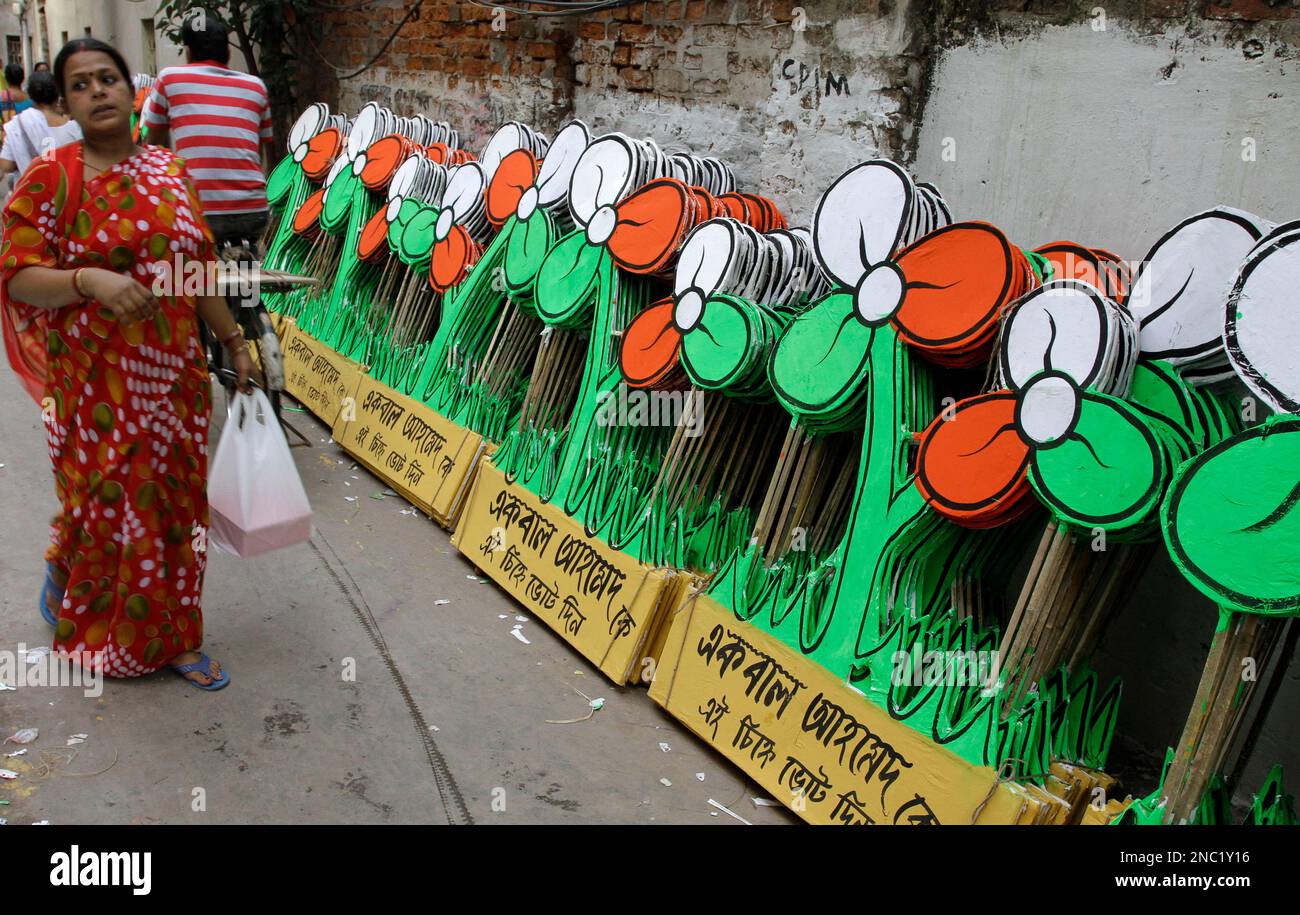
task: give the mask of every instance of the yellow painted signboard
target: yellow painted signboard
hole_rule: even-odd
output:
[[[741,621],[705,594],[696,594],[684,601],[674,614],[650,691],[650,697],[807,821],[818,824],[901,825],[1047,823],[1065,820],[1070,806],[1038,789],[998,780],[993,769],[974,766],[893,718],[846,684],[759,629]]]
[[[292,320],[286,318],[283,313],[268,311],[272,327],[278,339],[283,343],[284,333],[286,326]]]
[[[452,541],[462,553],[617,684],[639,681],[647,651],[664,616],[665,603],[679,590],[668,586],[676,572],[652,568],[586,534],[581,524],[523,487],[512,485],[494,464],[483,460],[475,479],[468,502]]]
[[[425,405],[394,390],[371,377],[362,374],[352,396],[345,398],[333,428],[333,439],[408,500],[445,527],[452,528],[463,505],[478,462],[486,450],[482,436],[450,421]]]
[[[338,416],[344,399],[354,394],[359,380],[365,373],[364,367],[332,350],[291,322],[286,324],[282,348],[284,358],[287,392],[318,416],[323,421],[332,426]]]

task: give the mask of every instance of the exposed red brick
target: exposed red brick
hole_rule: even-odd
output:
[[[664,44],[675,44],[681,40],[683,34],[683,30],[680,26],[672,25],[660,25],[656,27],[659,41]]]
[[[705,20],[708,15],[708,5],[707,0],[689,0],[686,7],[685,19],[694,22]]]
[[[468,58],[486,56],[490,49],[490,42],[484,39],[470,38],[462,38],[455,43],[458,55]]]
[[[1300,7],[1293,2],[1288,3],[1280,2],[1271,5],[1269,0],[1210,0],[1205,4],[1204,14],[1207,18],[1246,21],[1261,21],[1300,18]]]
[[[617,71],[624,86],[631,91],[651,91],[653,78],[650,72],[630,67],[626,67]]]
[[[617,44],[613,50],[611,60],[614,65],[619,66],[628,66],[631,62],[631,49],[630,45],[624,44]]]
[[[579,25],[577,34],[580,38],[592,40],[604,40],[606,36],[606,27],[604,23],[600,22],[584,22]]]
[[[428,20],[446,22],[458,21],[460,17],[457,4],[439,3],[435,2],[421,8],[420,16],[421,20]]]
[[[655,30],[654,26],[638,23],[628,23],[618,26],[618,36],[619,40],[632,43],[649,42],[655,38]]]
[[[635,67],[648,70],[656,68],[664,58],[665,52],[662,48],[655,46],[633,48],[631,55],[630,64]]]

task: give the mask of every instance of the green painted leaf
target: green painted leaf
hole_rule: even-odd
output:
[[[1136,366],[1128,398],[1130,402],[1138,404],[1163,416],[1188,437],[1189,442],[1202,443],[1205,438],[1206,430],[1199,413],[1193,406],[1193,394],[1170,364],[1160,361],[1141,361]]]
[[[400,240],[402,232],[408,222],[419,212],[427,207],[421,201],[407,197],[400,204],[396,220],[390,223],[388,231],[388,245],[395,254],[401,250]]]
[[[269,204],[273,207],[281,207],[286,204],[293,188],[299,172],[296,163],[291,155],[285,155],[272,171],[267,180],[267,195]]]
[[[352,202],[354,189],[361,181],[355,176],[350,168],[345,168],[336,177],[325,194],[323,207],[319,220],[321,226],[326,232],[337,233],[346,225]]]
[[[580,321],[595,292],[600,265],[608,256],[605,247],[589,245],[584,229],[578,229],[561,238],[549,251],[538,269],[536,295],[539,314],[549,324],[564,326]]]
[[[1065,522],[1117,531],[1141,522],[1152,512],[1163,490],[1167,469],[1160,440],[1127,403],[1107,395],[1089,391],[1083,393],[1079,419],[1073,431],[1054,446],[1035,448],[1030,467],[1030,481],[1044,503]]]
[[[784,332],[777,344],[769,370],[770,378],[780,401],[794,414],[822,413],[834,410],[850,398],[866,378],[870,347],[873,331],[856,318],[852,294],[834,292],[797,317]]]
[[[729,296],[714,296],[706,300],[699,324],[683,336],[681,355],[682,363],[691,379],[701,388],[720,389],[734,382],[762,363],[764,353],[755,347],[758,328],[761,319],[752,305],[744,300]]]
[[[551,216],[545,209],[539,207],[522,223],[512,217],[503,231],[509,231],[504,258],[505,283],[510,292],[517,295],[530,294],[540,266],[554,240],[555,230]]]
[[[410,216],[409,220],[402,229],[399,239],[398,254],[402,261],[412,267],[427,265],[434,243],[434,229],[440,212],[435,208],[424,206]]]
[[[1220,605],[1235,610],[1272,615],[1300,615],[1300,485],[1300,419],[1289,417],[1250,429],[1202,453],[1179,470],[1163,506],[1165,540],[1176,565],[1197,588]]]

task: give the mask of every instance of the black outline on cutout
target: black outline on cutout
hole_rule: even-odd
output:
[[[1300,221],[1286,224],[1293,228],[1283,232],[1274,229],[1272,241],[1256,247],[1239,270],[1236,280],[1227,298],[1223,342],[1229,362],[1249,388],[1271,406],[1283,413],[1300,413],[1300,390],[1289,395],[1270,382],[1256,369],[1240,345],[1237,332],[1237,314],[1239,298],[1253,271],[1268,257],[1300,240]]]
[[[1132,301],[1132,291],[1146,272],[1152,260],[1163,245],[1184,228],[1204,219],[1221,219],[1234,223],[1244,229],[1257,244],[1262,234],[1257,226],[1238,213],[1229,212],[1221,208],[1214,208],[1187,218],[1164,234],[1147,252],[1130,279],[1126,301]],[[1188,347],[1157,351],[1142,350],[1142,355],[1148,359],[1200,358],[1212,353],[1221,345],[1222,335],[1217,333],[1214,338]],[[1134,315],[1138,322],[1139,344],[1143,329],[1166,311],[1173,302],[1160,304],[1145,319]]]
[[[1125,510],[1099,516],[1086,516],[1072,509],[1055,494],[1043,479],[1032,453],[1029,470],[1030,480],[1041,500],[1053,511],[1069,522],[1081,526],[1099,526],[1107,524],[1115,524],[1132,515],[1136,507],[1151,501],[1153,493],[1158,493],[1165,481],[1158,473],[1161,463],[1162,447],[1154,432],[1138,417],[1126,411],[1116,409],[1117,413],[1139,431],[1151,450],[1157,473],[1140,498],[1136,500]],[[1100,395],[1090,391],[1083,391],[1080,398],[1115,409],[1110,400],[1125,403],[1118,398],[1106,399],[1109,395]],[[1076,437],[1091,449],[1091,445],[1080,436],[1062,436],[1061,443]],[[1158,497],[1152,505],[1158,504]],[[1080,401],[1079,413],[1082,405]]]
[[[1188,482],[1205,464],[1224,451],[1251,439],[1300,433],[1300,419],[1281,421],[1273,424],[1256,426],[1225,440],[1202,452],[1182,468],[1167,494],[1162,512],[1164,537],[1167,546],[1185,576],[1192,580],[1202,592],[1213,592],[1212,599],[1225,598],[1244,611],[1273,616],[1294,616],[1295,607],[1300,606],[1300,592],[1288,598],[1261,599],[1239,592],[1216,581],[1192,561],[1183,546],[1177,531],[1177,511]],[[1276,607],[1287,608],[1279,611]]]

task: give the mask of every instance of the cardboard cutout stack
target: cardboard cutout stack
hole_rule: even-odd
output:
[[[501,154],[504,136],[519,138],[519,125],[508,125],[495,135],[486,154],[499,159],[484,197],[484,215],[498,231],[472,270],[443,300],[443,322],[427,350],[412,365],[400,387],[449,418],[498,442],[516,425],[538,349],[538,335],[543,328],[532,303],[532,286],[538,267],[560,227],[570,224],[566,209],[569,181],[577,160],[590,140],[586,126],[577,120],[564,126],[550,144],[532,133],[530,143]],[[547,154],[540,161],[535,150],[544,148]]]
[[[785,225],[771,201],[734,192],[734,177],[719,161],[680,153],[668,156],[652,142],[613,133],[591,142],[577,159],[569,185],[569,206],[575,229],[555,241],[537,268],[532,303],[547,329],[534,364],[533,382],[516,428],[507,435],[493,461],[508,475],[584,524],[587,532],[640,559],[661,554],[666,518],[652,509],[658,474],[675,433],[673,425],[621,420],[608,414],[611,397],[616,403],[621,383],[617,342],[656,297],[655,290],[666,280],[685,238],[697,225],[729,214],[752,220],[751,228],[764,232]]]
[[[933,189],[921,196],[907,175],[891,163],[870,162],[849,171],[822,199],[813,233],[819,262],[835,289],[793,320],[778,341],[768,372],[777,397],[797,419],[785,453],[797,452],[791,441],[862,426],[857,467],[845,527],[825,554],[783,544],[775,554],[756,543],[728,558],[709,589],[716,600],[862,690],[872,701],[973,763],[996,766],[1015,758],[1018,775],[1045,772],[1052,754],[1091,766],[1103,763],[1113,726],[1118,690],[1102,690],[1089,672],[1058,676],[1005,714],[985,675],[963,679],[910,662],[900,676],[896,658],[955,657],[947,652],[997,645],[998,636],[977,613],[979,587],[994,577],[1008,538],[999,533],[976,538],[929,510],[910,474],[910,440],[899,431],[924,428],[939,411],[934,372],[926,363],[971,367],[990,356],[1002,313],[1018,296],[1037,286],[1044,261],[1023,253],[986,222],[936,226],[921,213],[949,220]],[[796,487],[809,462],[803,457],[773,474],[772,492]]]
[[[672,299],[654,304],[635,318],[621,343],[620,364],[627,383],[636,388],[682,387],[687,380],[704,390],[722,390],[742,400],[770,400],[773,396],[766,375],[766,362],[776,340],[797,311],[824,292],[827,284],[817,267],[808,233],[778,229],[763,233],[733,217],[713,218],[694,229],[683,244],[675,274]]]
[[[904,342],[936,364],[968,368],[984,362],[993,344],[1002,309],[1040,281],[1029,258],[997,229],[985,223],[949,224],[949,214],[935,191],[916,184],[895,164],[878,159],[856,167],[837,180],[820,201],[813,233],[818,261],[834,282],[835,292],[796,319],[787,329],[771,363],[770,375],[779,400],[811,430],[831,431],[860,425],[872,342],[883,332]]]
[[[918,457],[917,484],[933,509],[963,526],[979,528],[997,526],[1022,516],[1035,505],[1034,492],[1065,521],[1082,526],[1114,529],[1130,527],[1151,515],[1170,471],[1170,447],[1122,398],[1128,393],[1137,354],[1137,327],[1128,313],[1088,284],[1075,280],[1051,281],[1025,296],[1008,314],[997,358],[999,390],[958,403],[951,416],[939,416],[922,435]]]
[[[1281,677],[1295,644],[1295,616],[1300,615],[1300,540],[1295,529],[1300,481],[1300,418],[1290,412],[1300,401],[1300,376],[1293,370],[1293,319],[1287,307],[1300,281],[1299,225],[1290,222],[1265,234],[1245,253],[1228,286],[1222,310],[1222,338],[1228,360],[1251,390],[1278,413],[1208,449],[1180,467],[1161,508],[1164,539],[1176,567],[1220,608],[1220,617],[1195,700],[1159,792],[1160,802],[1150,807],[1167,823],[1195,822],[1201,800],[1216,777],[1238,771],[1239,735],[1250,731],[1249,718],[1263,719],[1270,702],[1255,709],[1256,680]],[[1260,675],[1245,680],[1240,673],[1247,661]]]
[[[986,222],[954,223],[938,192],[879,159],[850,169],[823,195],[811,233],[789,228],[770,200],[739,192],[725,164],[617,134],[596,138],[576,121],[550,141],[520,124],[504,124],[474,161],[449,127],[367,106],[351,124],[315,105],[299,118],[270,193],[283,214],[272,250],[285,269],[326,274],[328,292],[277,293],[280,305],[327,345],[370,363],[372,376],[501,444],[493,460],[509,478],[580,522],[592,536],[639,560],[715,573],[708,590],[719,603],[850,683],[890,714],[970,761],[1046,783],[1053,765],[1104,766],[1118,709],[1119,684],[1102,685],[1086,661],[1093,640],[1081,632],[1074,650],[1050,640],[1052,613],[1109,597],[1035,572],[1021,599],[1051,585],[1046,616],[1014,610],[1003,634],[995,595],[1026,547],[1027,525],[1007,524],[1042,503],[1054,516],[1038,550],[1049,558],[1081,528],[1149,540],[1165,488],[1164,531],[1178,565],[1221,605],[1262,617],[1296,614],[1295,543],[1289,532],[1300,420],[1283,418],[1227,441],[1237,421],[1209,389],[1188,387],[1234,369],[1275,410],[1297,405],[1278,291],[1294,288],[1297,225],[1277,228],[1222,208],[1189,220],[1162,239],[1135,277],[1107,250],[1058,241],[1026,253]],[[705,397],[704,435],[608,412],[635,393]],[[922,660],[999,647],[1008,652],[1011,670],[961,681]],[[940,386],[989,361],[994,388],[940,417]],[[1269,629],[1236,623],[1222,658],[1275,645]],[[1210,751],[1182,752],[1169,777],[1188,793]],[[1137,551],[1095,568],[1097,582],[1114,582],[1142,564]],[[1226,512],[1227,486],[1249,473],[1270,479]],[[1217,326],[1207,337],[1204,301],[1218,281]],[[1206,687],[1207,722],[1226,693]],[[1218,253],[1241,244],[1250,241],[1226,270]],[[1227,541],[1237,562],[1211,555]],[[1270,801],[1258,816],[1282,818]]]
[[[998,354],[997,390],[957,404],[952,414],[938,417],[921,436],[918,483],[934,510],[967,527],[992,527],[1023,516],[1034,508],[1033,494],[1065,525],[1117,534],[1129,540],[1152,537],[1156,510],[1177,465],[1232,433],[1236,424],[1216,393],[1189,385],[1186,372],[1206,380],[1224,360],[1221,312],[1231,270],[1225,272],[1216,259],[1222,248],[1259,222],[1248,214],[1218,210],[1187,220],[1161,238],[1135,276],[1122,306],[1083,280],[1056,280],[1028,295],[1007,320]],[[1124,289],[1125,282],[1094,249],[1092,263],[1082,260],[1089,250],[1065,241],[1040,248],[1055,266],[1088,272],[1112,288]],[[1206,300],[1215,286],[1220,289],[1217,306],[1210,308]]]
[[[1191,383],[1208,383],[1231,377],[1232,371],[1222,345],[1224,301],[1232,276],[1249,251],[1273,225],[1249,213],[1222,206],[1189,217],[1160,238],[1142,260],[1133,278],[1127,304],[1141,326],[1141,349],[1151,359],[1167,361],[1178,368],[1181,375]]]
[[[850,456],[816,454],[813,459],[826,474],[783,506],[765,497],[769,478],[782,452],[782,431],[789,426],[788,416],[776,406],[765,368],[776,339],[792,318],[826,290],[826,281],[816,265],[807,230],[776,229],[764,233],[730,216],[708,220],[689,234],[677,259],[672,298],[655,303],[636,317],[623,336],[618,360],[625,383],[632,389],[678,392],[692,386],[683,401],[697,412],[695,427],[679,423],[652,489],[649,528],[660,533],[643,541],[645,561],[710,573],[751,538],[806,524],[806,517],[839,503],[847,511],[847,485],[832,489],[831,480],[846,480]],[[750,215],[763,224],[774,220]],[[728,199],[754,200],[733,194]]]

